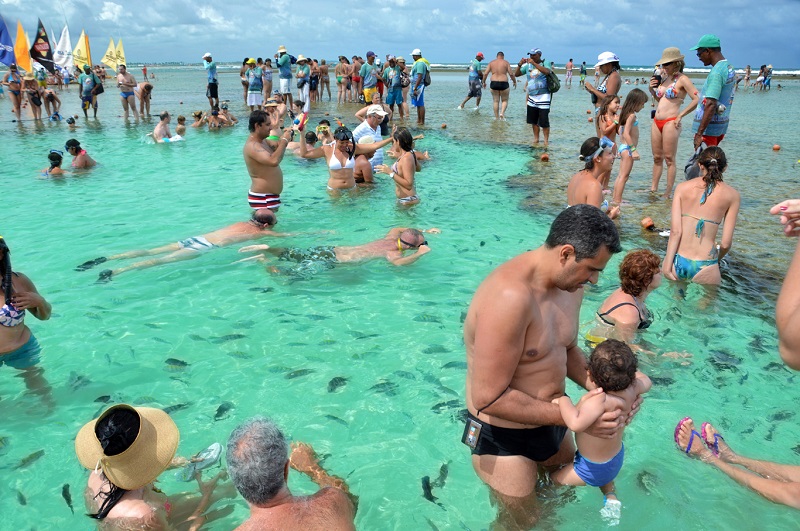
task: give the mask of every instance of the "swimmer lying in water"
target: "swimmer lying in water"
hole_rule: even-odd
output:
[[[136,262],[130,265],[114,270],[106,269],[99,274],[98,281],[105,282],[110,281],[112,277],[127,271],[152,267],[173,262],[194,259],[204,252],[216,248],[223,247],[265,236],[282,237],[293,235],[289,233],[278,233],[271,230],[277,222],[275,215],[270,209],[260,209],[253,212],[252,218],[246,222],[239,222],[218,230],[199,236],[193,237],[163,246],[146,250],[136,250],[106,257],[100,257],[86,262],[76,267],[75,271],[84,271],[111,260],[118,260],[169,253],[164,257]]]
[[[291,248],[273,248],[263,245],[244,246],[239,252],[265,251],[277,257],[279,261],[295,262],[299,265],[289,269],[282,269],[272,265],[270,271],[276,273],[284,273],[294,276],[309,276],[315,274],[318,270],[331,269],[338,263],[351,262],[360,262],[376,259],[384,259],[396,266],[402,266],[412,264],[431,250],[423,233],[438,234],[442,231],[436,227],[423,230],[409,228],[395,228],[390,230],[385,237],[365,244],[354,246],[320,246],[307,249]],[[261,254],[241,261],[252,260],[269,261],[262,252]],[[404,256],[405,251],[416,250],[413,254]]]

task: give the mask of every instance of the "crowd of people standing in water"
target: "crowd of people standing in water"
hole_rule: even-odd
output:
[[[555,484],[598,486],[604,495],[603,518],[618,523],[621,505],[613,482],[624,462],[623,432],[654,383],[640,371],[630,343],[654,322],[646,299],[665,279],[711,285],[721,283],[720,261],[730,251],[741,200],[738,191],[723,179],[728,160],[719,145],[727,132],[737,75],[722,54],[720,40],[705,34],[692,50],[711,70],[700,91],[684,73],[685,57],[676,46],[664,49],[646,92],[635,88],[621,100],[620,58],[612,52],[600,53],[596,67],[602,78],[589,83],[581,66],[581,83],[595,104],[596,134],[580,146],[581,168],[566,185],[566,209],[557,216],[542,246],[501,264],[477,288],[463,323],[467,363],[466,393],[467,417],[461,442],[470,448],[475,473],[489,488],[498,508],[497,523],[509,529],[525,529],[535,525],[538,469],[548,469]],[[429,155],[415,150],[416,137],[405,127],[390,126],[395,117],[409,117],[409,99],[419,125],[425,125],[424,92],[429,83],[430,64],[416,48],[410,69],[404,58],[388,54],[383,65],[372,50],[364,58],[340,56],[334,71],[338,103],[363,102],[355,129],[321,119],[311,132],[307,114],[325,92],[331,99],[329,65],[300,55],[294,59],[282,45],[274,56],[279,78],[274,84],[271,59],[244,58],[241,73],[244,104],[250,108],[243,158],[251,180],[246,199],[252,218],[215,231],[150,249],[130,251],[86,261],[75,269],[81,272],[110,261],[159,256],[101,272],[98,280],[106,282],[125,272],[195,258],[205,251],[261,238],[292,237],[275,229],[282,204],[284,177],[281,164],[287,152],[304,159],[323,159],[327,167],[327,192],[335,197],[372,183],[376,173],[393,179],[397,208],[412,208],[421,201],[414,180]],[[219,444],[189,459],[175,457],[180,432],[168,414],[158,409],[114,405],[81,429],[74,443],[80,463],[89,470],[87,506],[91,516],[112,526],[186,525],[193,530],[224,514],[207,511],[217,500],[236,495],[221,473],[204,483],[201,471],[221,458]],[[260,529],[268,522],[280,528],[352,528],[358,500],[345,481],[325,472],[310,445],[288,445],[277,424],[258,417],[237,428],[228,440],[226,459],[233,486],[249,504],[250,517],[240,529]],[[635,161],[640,161],[638,116],[652,96],[654,102],[652,139],[652,192],[657,192],[665,164],[668,172],[664,197],[672,202],[668,246],[663,259],[648,249],[629,251],[619,267],[620,286],[596,309],[597,326],[588,337],[595,346],[588,357],[577,344],[578,321],[584,285],[595,283],[610,258],[622,249],[614,220],[620,216],[624,189]],[[26,385],[49,408],[55,407],[40,362],[41,348],[25,322],[27,313],[42,321],[51,318],[51,306],[27,276],[12,269],[8,243],[0,236],[0,364],[21,371]],[[364,245],[282,249],[259,243],[241,248],[275,273],[312,275],[343,263],[379,259],[398,266],[411,265],[431,250],[425,237],[441,230],[399,227]],[[676,425],[674,441],[685,454],[700,458],[768,499],[800,509],[799,468],[746,458],[735,453],[711,423],[703,423],[698,431],[689,416]],[[484,71],[480,51],[469,64],[468,93],[459,110],[473,97],[478,105],[489,76],[496,118],[504,118],[510,82],[525,76],[527,117],[537,145],[541,134],[547,147],[552,89],[539,47],[513,67],[500,52]],[[776,304],[781,356],[790,367],[800,371],[800,245]],[[216,66],[211,53],[204,54],[209,112],[197,111],[190,127],[220,128],[238,123],[220,97]],[[150,83],[137,83],[122,65],[116,78],[125,117],[149,114]],[[162,471],[178,467],[199,486],[199,496],[174,502],[153,484]],[[676,155],[683,119],[693,113],[694,174],[676,186]],[[800,235],[800,200],[787,200],[773,207],[788,237]],[[88,67],[79,79],[84,114],[97,113],[98,75]],[[321,489],[311,497],[293,496],[286,485],[290,468],[309,476]],[[64,145],[76,168],[87,169],[97,165],[75,138]],[[20,94],[30,80],[12,69],[3,81],[14,90],[13,110],[20,119]],[[157,142],[175,140],[169,129],[171,115],[164,110],[152,136]],[[50,150],[45,177],[63,177],[61,150]],[[564,394],[566,377],[588,391],[576,402]],[[608,189],[615,159],[621,163],[612,191]],[[571,87],[572,59],[565,82]],[[179,116],[180,136],[187,129]],[[280,262],[299,264],[286,269]]]

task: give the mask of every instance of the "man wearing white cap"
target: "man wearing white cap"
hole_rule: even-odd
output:
[[[290,108],[292,103],[291,84],[292,77],[291,62],[291,57],[287,52],[285,46],[281,45],[278,50],[275,56],[277,66],[279,70],[279,87],[280,93],[288,97],[288,104]]]
[[[534,48],[529,52],[528,57],[520,60],[514,74],[515,77],[526,76],[527,82],[527,123],[532,125],[533,135],[533,145],[539,145],[540,132],[543,132],[544,142],[544,147],[548,148],[550,127],[549,115],[551,100],[551,94],[548,87],[547,75],[552,71],[545,67],[542,61],[542,51],[538,48]]]
[[[414,49],[411,53],[412,57],[415,61],[412,67],[411,74],[411,105],[416,107],[418,118],[417,125],[424,125],[425,117],[424,92],[426,87],[424,81],[429,70],[429,64],[426,60],[422,58],[422,54],[420,49]]]
[[[380,141],[381,137],[380,130],[380,124],[388,113],[383,109],[381,105],[371,105],[367,110],[366,117],[364,121],[352,131],[354,142],[358,143],[361,137],[371,135],[376,141]],[[375,155],[369,160],[373,168],[378,165],[383,164],[383,148],[376,149]]]
[[[217,70],[216,63],[212,60],[212,56],[210,52],[208,52],[203,55],[203,59],[205,62],[205,69],[207,70],[208,82],[206,95],[209,101],[210,106],[213,110],[219,104]]]

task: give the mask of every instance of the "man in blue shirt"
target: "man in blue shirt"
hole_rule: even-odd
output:
[[[472,97],[476,97],[476,105],[475,110],[479,109],[482,93],[482,83],[483,77],[481,61],[485,58],[483,52],[477,52],[475,59],[471,60],[470,64],[468,68],[469,73],[468,78],[468,85],[469,87],[468,94],[464,101],[459,105],[458,109],[463,109],[465,105]]]
[[[218,86],[216,63],[212,60],[212,56],[210,52],[207,52],[203,57],[208,78],[207,91],[206,95],[209,101],[210,107],[213,109],[219,105]]]
[[[287,52],[285,46],[281,45],[278,50],[275,56],[276,62],[279,72],[279,92],[286,98],[288,98],[288,107],[291,108],[293,102],[291,84],[292,77],[291,62],[291,57]]]
[[[735,71],[721,53],[720,39],[716,36],[711,34],[706,34],[701,37],[697,45],[691,49],[696,51],[697,56],[705,66],[712,66],[703,86],[693,124],[695,150],[703,143],[710,147],[719,145],[727,131],[735,89],[736,76]]]

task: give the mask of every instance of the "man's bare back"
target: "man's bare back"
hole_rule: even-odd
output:
[[[355,514],[353,506],[348,497],[342,490],[328,486],[309,496],[296,496],[289,502],[270,508],[259,508],[235,531],[281,531],[289,529],[320,530],[351,530],[355,529],[353,522]]]
[[[502,58],[498,57],[488,63],[484,77],[484,87],[486,83],[486,81],[491,74],[492,82],[508,82],[510,77],[514,79],[509,62]]]

